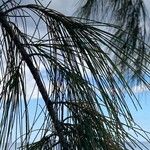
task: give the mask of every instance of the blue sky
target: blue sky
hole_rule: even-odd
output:
[[[132,114],[134,118],[136,123],[142,127],[144,129],[148,131],[150,131],[150,92],[145,89],[139,90],[142,88],[135,88],[136,95],[139,97],[141,106],[142,106],[142,110],[140,107],[137,112],[137,110],[136,110],[130,101],[128,97],[126,98],[127,102],[128,103]],[[67,15],[71,15],[75,9],[75,2],[72,1],[74,0],[53,0],[51,4],[51,7]],[[32,99],[30,103],[30,107],[29,113],[32,114],[31,117],[32,119],[34,116],[34,115],[36,103],[35,99]],[[31,92],[30,90],[32,87],[34,83],[35,82],[30,80],[30,74],[28,77],[30,81],[30,85],[28,86],[32,86],[29,89],[30,93]],[[44,104],[43,101],[39,100],[39,106],[38,104],[39,109],[41,109],[40,106],[42,106]],[[40,123],[43,121],[42,116],[37,123],[37,124],[41,125]],[[147,7],[149,7],[149,3],[147,3]],[[34,127],[38,128],[38,125]],[[142,140],[141,138],[138,139]],[[149,81],[150,83],[150,78]],[[36,97],[36,92],[35,95]],[[25,0],[27,1],[29,0]],[[45,4],[45,1],[44,2]]]
[[[130,101],[129,98],[126,98],[126,99],[129,104],[131,112],[132,113],[135,120],[140,126],[148,131],[150,131],[150,100],[149,102],[150,96],[150,92],[145,89],[140,88],[138,87],[134,87],[134,91],[139,98],[140,100],[141,106],[142,104],[142,110],[140,107],[137,112],[137,110],[136,110]],[[68,15],[72,15],[75,10],[77,10],[74,8],[77,8],[77,4],[76,6],[77,1],[71,0],[52,0],[51,7],[51,8],[63,13],[63,14]],[[145,0],[147,8],[148,6],[149,8],[149,4],[147,0]],[[32,108],[34,104],[34,100],[32,100],[31,103],[32,104],[31,106]],[[33,83],[35,82],[31,81],[31,85],[35,84]],[[46,4],[46,0],[44,0],[43,3]],[[27,3],[30,0],[26,0]],[[31,76],[27,77],[30,78],[30,77]],[[31,88],[30,86],[29,90]],[[35,95],[36,97],[36,94]]]
[[[139,98],[142,109],[139,106],[138,111],[136,110],[130,101],[129,98],[126,98],[126,99],[128,103],[132,114],[136,122],[144,129],[150,132],[150,91],[146,90],[145,88],[139,87],[134,87],[134,92],[135,92],[137,97]],[[61,0],[61,2],[58,0],[52,0],[52,4],[51,7],[67,15],[71,15],[77,6],[75,1],[71,0]],[[150,10],[150,1],[148,0],[144,0],[146,6],[148,11]],[[150,78],[149,81],[150,83]]]
[[[137,112],[132,105],[132,107],[130,107],[130,108],[133,116],[136,122],[144,129],[150,132],[150,92],[148,91],[143,92],[145,91],[135,94],[137,95],[138,98],[139,96],[139,100],[142,107],[142,110],[140,107]]]

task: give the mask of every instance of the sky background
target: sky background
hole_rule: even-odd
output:
[[[133,89],[134,93],[135,92],[137,96],[140,100],[140,103],[142,107],[142,110],[139,106],[138,111],[136,110],[131,102],[127,96],[127,103],[128,103],[132,114],[134,118],[136,123],[141,126],[145,130],[150,132],[150,92],[142,86],[137,86],[133,87]],[[50,6],[51,8],[56,10],[64,14],[69,16],[73,14],[77,7],[77,1],[75,0],[52,0],[52,2]],[[37,103],[34,98],[35,98],[37,93],[35,91],[35,97],[32,95],[33,96],[31,101],[30,102],[29,107],[31,108],[29,112],[31,115],[33,112],[33,116],[32,116],[34,119],[33,107],[34,109]],[[29,81],[28,87],[29,95],[31,94],[31,89],[33,88],[34,82],[35,81],[31,80],[31,75],[32,74],[28,73],[28,77],[27,81]],[[148,9],[149,11],[150,5],[150,0],[145,0],[146,4],[146,6]],[[41,106],[43,105],[43,101],[39,100],[39,107],[41,104]],[[24,3],[28,3],[32,1],[30,0],[24,0]],[[41,126],[40,122],[42,122],[42,119],[38,119],[40,120],[36,123],[38,124],[38,122]],[[43,0],[43,3],[46,4],[46,0]],[[140,137],[139,140],[142,140]],[[37,91],[37,89],[34,90]],[[150,78],[149,81],[150,83]],[[38,127],[37,125],[36,127]]]
[[[142,127],[144,129],[148,131],[150,131],[150,92],[143,86],[135,86],[134,85],[133,90],[136,94],[136,96],[140,99],[140,103],[142,107],[142,110],[139,106],[138,109],[138,111],[136,110],[131,102],[128,97],[126,98],[127,102],[128,103],[132,114],[134,118],[136,123]],[[76,3],[79,1],[71,0],[52,0],[50,7],[52,9],[54,9],[68,16],[70,16],[75,12],[76,8],[78,8],[79,5]],[[27,80],[30,80],[30,81],[30,83],[28,87],[28,90],[31,91],[32,88],[34,84],[34,81],[31,80],[31,74],[29,74]],[[36,105],[34,98],[36,97],[36,93],[37,94],[35,91],[35,96],[33,94],[33,98],[30,103],[30,106],[34,108],[35,103]],[[144,0],[145,2],[145,4],[149,12],[150,4],[150,0]],[[49,0],[47,0],[41,0],[45,6],[48,1]],[[24,3],[31,3],[31,0],[24,0]],[[41,103],[40,101],[41,105],[42,105],[42,100]],[[34,90],[37,91],[37,89]],[[150,78],[149,81],[150,83]],[[29,93],[30,96],[30,92]]]
[[[130,101],[128,97],[127,100],[127,101],[129,105],[131,112],[134,118],[136,123],[142,127],[144,129],[150,132],[150,92],[143,86],[135,86],[134,85],[133,90],[136,94],[137,97],[139,98],[142,109],[139,106],[138,111],[134,108],[133,104]],[[71,0],[52,0],[52,2],[50,6],[51,8],[56,10],[66,15],[72,15],[78,7],[77,1]],[[144,0],[146,6],[148,11],[150,10],[150,0]],[[45,1],[43,1],[44,3],[45,5]],[[150,78],[149,81],[150,83]]]

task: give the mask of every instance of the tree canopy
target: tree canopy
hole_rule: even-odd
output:
[[[147,11],[143,0],[93,0],[79,1],[79,7],[73,16],[66,16],[51,8],[51,2],[45,5],[43,1],[38,0],[26,2],[11,0],[2,0],[0,7],[0,80],[1,85],[0,90],[0,149],[9,149],[14,145],[16,150],[18,142],[21,149],[44,150],[49,149],[60,149],[69,150],[73,149],[98,150],[126,150],[130,148],[134,150],[138,147],[142,149],[146,148],[130,131],[136,135],[141,136],[149,142],[149,133],[138,126],[134,120],[127,101],[131,101],[136,110],[142,107],[132,88],[133,85],[142,85],[149,90],[150,88],[150,62],[149,31],[148,24],[149,20]]]

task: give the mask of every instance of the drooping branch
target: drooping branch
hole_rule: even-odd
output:
[[[12,27],[7,20],[3,12],[1,11],[0,10],[0,14],[1,18],[0,21],[2,28],[4,28],[5,29],[7,34],[10,36],[16,47],[19,51],[21,55],[23,60],[25,61],[33,76],[40,92],[44,101],[50,116],[52,120],[58,136],[61,144],[62,144],[63,149],[67,150],[68,148],[69,150],[69,146],[66,139],[65,138],[63,132],[63,126],[59,120],[55,111],[53,107],[53,103],[51,102],[49,98],[46,90],[43,84],[38,71],[36,67],[34,65],[32,61],[29,56],[29,55],[24,47],[24,46],[20,40],[18,36],[14,31]]]

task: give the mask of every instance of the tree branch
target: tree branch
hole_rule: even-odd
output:
[[[29,55],[26,51],[23,44],[21,42],[18,36],[14,31],[12,27],[7,20],[4,13],[1,10],[0,12],[0,16],[1,16],[0,20],[1,26],[5,29],[7,33],[11,38],[14,42],[14,43],[18,49],[23,59],[26,63],[30,70],[35,80],[39,90],[45,103],[48,110],[50,116],[53,122],[55,128],[57,132],[57,134],[64,150],[68,150],[69,149],[69,145],[65,137],[64,138],[63,129],[64,129],[62,124],[59,120],[57,116],[57,114],[53,108],[53,104],[50,100],[48,96],[47,92],[43,84],[38,71],[34,65],[32,61],[29,56]]]

